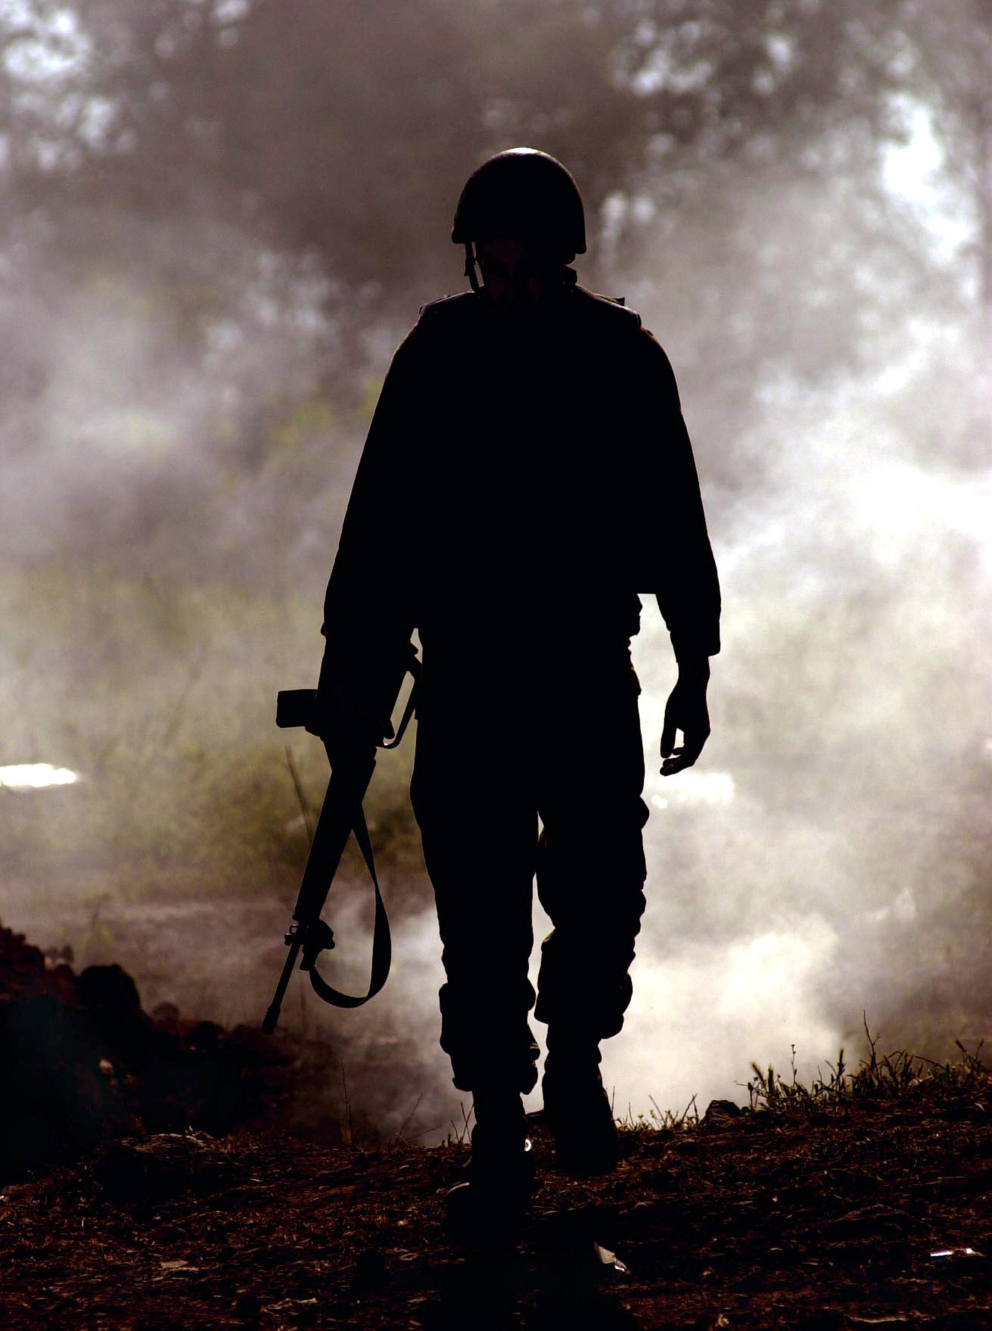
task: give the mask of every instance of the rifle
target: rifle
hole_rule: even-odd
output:
[[[362,803],[376,766],[376,748],[393,749],[400,744],[415,710],[420,667],[413,644],[399,664],[403,667],[389,683],[391,710],[395,707],[406,675],[411,674],[414,684],[394,736],[352,743],[343,754],[336,750],[334,760],[326,740],[325,747],[332,770],[307,860],[291,925],[283,939],[290,950],[261,1029],[266,1035],[274,1032],[287,986],[299,958],[301,971],[308,972],[312,987],[322,1000],[334,1006],[352,1008],[362,1005],[379,992],[387,979],[391,962],[391,945],[388,921],[380,891]],[[353,831],[373,881],[375,906],[370,985],[364,997],[343,994],[325,981],[314,964],[321,953],[334,947],[333,932],[320,916],[346,845]],[[316,689],[282,691],[278,694],[276,724],[281,728],[305,727],[310,719],[316,696]]]

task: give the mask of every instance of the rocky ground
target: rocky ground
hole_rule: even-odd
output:
[[[172,1328],[394,1327],[805,1328],[992,1327],[992,1206],[992,1130],[985,1088],[975,1076],[922,1083],[888,1098],[734,1114],[713,1109],[698,1126],[624,1133],[624,1163],[611,1178],[577,1183],[554,1174],[545,1130],[534,1125],[542,1182],[517,1253],[493,1257],[466,1255],[445,1224],[443,1193],[457,1178],[467,1148],[456,1143],[432,1149],[400,1144],[366,1152],[267,1135],[153,1134],[108,1142],[82,1163],[5,1189],[0,1204],[3,1262],[0,1325],[31,1328],[102,1327],[144,1331]]]
[[[251,1035],[184,1023],[174,1011],[145,1016],[123,971],[104,967],[81,975],[0,929],[0,1040],[4,1071],[0,1211],[0,1327],[163,1331],[167,1328],[446,1327],[721,1328],[992,1327],[992,1074],[974,1057],[941,1069],[910,1059],[877,1060],[810,1090],[756,1074],[750,1111],[717,1101],[699,1121],[624,1132],[622,1166],[609,1178],[579,1182],[556,1174],[546,1129],[533,1123],[540,1185],[518,1249],[500,1254],[471,1254],[446,1224],[443,1194],[458,1178],[468,1152],[463,1142],[428,1149],[399,1141],[361,1149],[348,1143],[347,1125],[323,1142],[291,1136],[280,1116],[288,1076],[304,1076],[310,1062],[285,1044],[266,1063]]]

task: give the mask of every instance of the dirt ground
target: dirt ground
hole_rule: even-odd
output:
[[[43,1178],[5,1187],[0,1203],[0,1326],[38,1328],[102,1327],[132,1331],[172,1328],[441,1327],[737,1328],[992,1327],[992,1100],[986,1079],[926,1080],[890,1099],[739,1113],[718,1103],[697,1126],[625,1132],[623,1164],[608,1178],[580,1183],[555,1174],[547,1131],[535,1122],[534,1137],[541,1181],[519,1249],[500,1256],[466,1256],[446,1227],[442,1194],[457,1180],[468,1149],[456,1143],[431,1149],[403,1144],[371,1150],[321,1146],[283,1136],[160,1134],[107,1143],[86,1161]],[[613,1252],[627,1270],[604,1261],[593,1243]]]

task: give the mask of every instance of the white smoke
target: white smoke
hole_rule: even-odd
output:
[[[705,491],[725,597],[724,650],[712,667],[713,735],[696,769],[669,780],[657,774],[662,711],[676,672],[662,624],[650,605],[636,646],[648,767],[648,894],[627,1028],[606,1046],[604,1072],[620,1113],[683,1108],[690,1098],[739,1097],[751,1060],[787,1067],[792,1044],[805,1073],[857,1036],[862,1012],[893,1042],[932,1027],[936,1047],[974,1029],[986,1000],[975,980],[975,940],[987,932],[981,877],[989,787],[990,678],[981,658],[992,612],[991,472],[963,472],[953,460],[969,421],[971,342],[950,320],[906,302],[894,321],[887,272],[867,274],[880,292],[870,369],[835,371],[815,388],[755,361],[752,411],[741,429],[705,386],[721,376],[716,309],[693,309],[695,279],[708,261],[706,238],[663,237],[643,285],[647,319],[672,355],[702,474],[721,477]],[[47,944],[56,930],[105,938],[98,958],[131,965],[149,1002],[174,997],[188,1010],[225,1020],[260,1020],[282,961],[279,933],[302,855],[294,794],[271,717],[275,688],[312,683],[319,657],[320,597],[357,453],[361,422],[322,399],[322,366],[337,344],[319,264],[286,260],[229,225],[147,225],[125,218],[108,234],[107,251],[122,261],[70,279],[29,235],[0,273],[0,298],[11,345],[3,364],[0,606],[4,615],[4,761],[78,764],[91,780],[43,798],[64,801],[44,835],[11,823],[1,915]],[[340,1042],[347,1059],[376,1055],[375,1072],[351,1082],[393,1132],[421,1099],[409,1131],[446,1130],[462,1104],[437,1045],[440,950],[432,911],[423,909],[423,873],[407,846],[407,880],[393,883],[395,975],[371,1007],[332,1015],[295,989],[285,1020]],[[748,191],[739,202],[771,254],[765,286],[803,281],[836,234],[846,239],[839,263],[858,261],[860,240],[838,196]],[[346,875],[329,914],[341,946],[329,963],[337,983],[358,990],[368,978],[368,889]],[[187,904],[207,879],[233,895],[250,887],[266,905],[265,930],[246,912],[228,911],[223,959],[199,903]],[[189,940],[161,969],[162,941],[131,943],[135,914],[163,901],[176,908],[159,931]],[[168,861],[194,813],[212,858]],[[961,248],[929,192],[923,202],[948,266]],[[409,770],[409,748],[380,765],[395,806]],[[766,290],[735,290],[737,320],[761,319]],[[319,792],[323,758],[315,744],[303,775],[312,798]],[[134,849],[141,879],[108,851]],[[190,938],[179,916],[200,922]]]

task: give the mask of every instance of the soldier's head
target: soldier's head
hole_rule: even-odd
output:
[[[534,149],[516,148],[497,154],[482,164],[465,184],[455,215],[451,240],[466,247],[466,273],[475,291],[480,291],[476,270],[477,262],[484,282],[483,295],[496,309],[509,313],[524,313],[535,308],[575,281],[575,273],[566,266],[586,250],[583,205],[572,175],[554,157]]]

